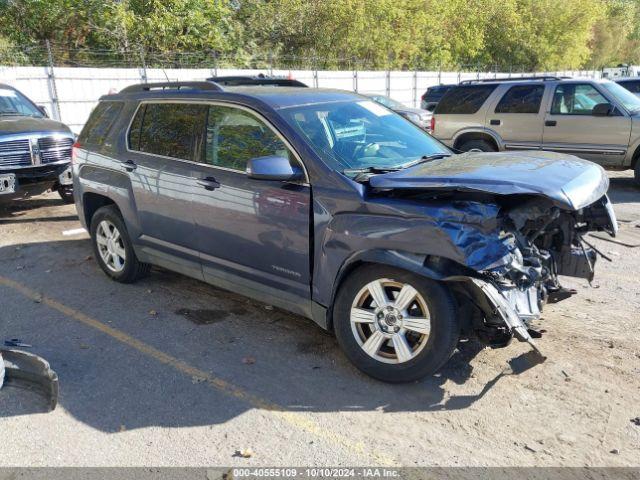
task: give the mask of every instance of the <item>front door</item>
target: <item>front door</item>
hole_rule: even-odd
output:
[[[509,88],[494,106],[489,107],[486,119],[487,127],[495,131],[502,139],[507,150],[540,149],[542,142],[544,112],[541,112],[541,105],[545,90],[545,85],[540,82],[535,84],[514,85]]]
[[[303,182],[295,183],[249,179],[246,173],[247,161],[252,158],[271,155],[284,156],[292,162],[299,162],[292,150],[266,121],[249,110],[234,106],[210,105],[206,130],[206,145],[200,163],[196,165],[196,183],[201,187],[194,192],[192,213],[196,226],[196,236],[201,257],[205,279],[215,284],[261,299],[261,293],[269,292],[265,300],[272,296],[281,298],[298,304],[300,299],[310,300],[310,245],[309,232],[310,210],[310,186]],[[309,305],[300,305],[299,311],[306,311]]]
[[[543,137],[543,149],[573,154],[596,162],[606,166],[621,166],[628,147],[631,130],[631,119],[625,114],[616,109],[608,116],[594,116],[591,111],[598,104],[611,102],[590,83],[561,83],[556,86],[549,111],[545,118]]]

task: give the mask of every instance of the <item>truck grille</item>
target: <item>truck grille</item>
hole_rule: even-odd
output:
[[[0,167],[26,166],[31,165],[31,153],[28,139],[19,139],[21,140],[0,141]]]
[[[45,137],[38,139],[38,145],[40,150],[41,160],[43,164],[62,161],[71,161],[71,154],[73,142],[73,139],[66,137],[61,138],[51,137]]]

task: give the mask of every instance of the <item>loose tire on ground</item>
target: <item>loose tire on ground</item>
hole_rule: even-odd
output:
[[[450,357],[457,345],[460,329],[455,302],[451,293],[444,284],[398,269],[381,265],[369,265],[357,269],[343,282],[335,299],[333,319],[335,334],[340,345],[347,357],[358,369],[379,380],[396,383],[414,381],[436,372]],[[381,298],[376,286],[379,279],[384,286],[384,295],[395,306],[386,317],[386,307],[382,308],[372,300],[375,296]],[[397,333],[389,333],[390,326],[384,322],[393,321],[394,312],[401,312],[399,322],[391,325],[404,335],[409,351],[404,348],[404,343],[398,340],[398,347],[396,351]],[[426,336],[413,330],[420,325],[421,304],[426,305],[429,328]],[[374,349],[370,344],[376,344],[381,334],[385,339],[374,357],[370,352]],[[403,291],[414,292],[405,286],[412,286],[416,293],[413,303],[404,302],[412,293],[400,295]],[[367,296],[372,288],[375,294]],[[409,304],[408,308],[402,308],[402,304]],[[406,351],[402,356],[397,351]],[[359,302],[364,302],[361,309]]]
[[[132,283],[145,276],[150,271],[151,265],[139,261],[135,254],[131,241],[120,213],[115,205],[108,205],[97,210],[91,219],[90,232],[94,254],[98,263],[104,272],[113,280],[123,283]],[[106,247],[104,241],[106,231],[114,232],[110,229],[111,225],[118,233],[118,240],[112,241],[110,247],[111,252],[116,250],[125,254],[118,256],[118,262],[113,262],[113,254],[109,261],[114,263],[108,264],[104,257],[109,252],[104,250]],[[99,242],[100,237],[103,243]]]

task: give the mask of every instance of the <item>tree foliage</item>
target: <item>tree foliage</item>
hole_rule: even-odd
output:
[[[465,66],[548,70],[603,66],[624,62],[640,63],[640,0],[221,0],[0,0],[0,57],[49,41],[72,60],[77,50],[89,49],[123,53],[144,52],[148,55],[181,52],[208,52],[240,59],[277,57],[281,62],[296,57],[291,62],[300,66],[304,63],[322,68],[343,67],[379,69],[450,68]]]

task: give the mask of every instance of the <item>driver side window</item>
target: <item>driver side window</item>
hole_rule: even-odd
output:
[[[562,85],[558,85],[555,90],[550,114],[559,115],[592,115],[593,108],[598,104],[605,103],[609,101],[591,85],[587,84],[566,84]]]
[[[247,111],[232,107],[220,106],[209,106],[206,131],[206,146],[202,161],[207,164],[245,172],[248,161],[252,158],[266,156],[281,156],[290,160],[294,158],[285,144],[265,123]]]

